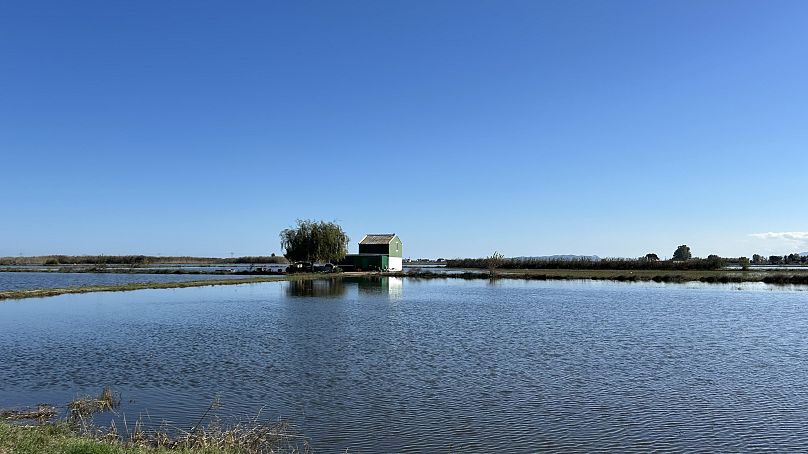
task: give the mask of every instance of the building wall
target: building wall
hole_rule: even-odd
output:
[[[396,257],[390,256],[389,259],[388,267],[390,271],[402,271],[403,269],[403,261],[401,257]]]
[[[389,244],[359,244],[358,251],[361,254],[389,254]]]
[[[354,266],[357,270],[360,269],[364,271],[372,270],[376,269],[381,270],[387,268],[389,265],[389,260],[387,255],[353,255],[353,254],[345,257],[341,264]]]
[[[392,257],[403,257],[403,242],[395,235],[389,244],[359,244],[358,252],[361,254],[386,254]]]
[[[389,243],[389,254],[391,257],[396,257],[400,258],[403,257],[403,244],[401,240],[400,240],[398,236],[394,236],[393,240]]]

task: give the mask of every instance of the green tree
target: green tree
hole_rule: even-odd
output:
[[[673,254],[673,260],[688,260],[692,258],[692,253],[691,255],[690,248],[686,245],[679,245]]]
[[[743,270],[748,270],[750,266],[750,262],[749,258],[745,257],[740,257],[739,259],[739,263]]]
[[[659,258],[657,254],[655,253],[648,253],[650,254],[646,254],[645,259],[647,261],[659,261]]]
[[[330,222],[307,220],[298,220],[296,226],[285,229],[280,233],[281,247],[286,250],[285,257],[291,261],[326,262],[335,262],[344,258],[347,253],[348,244],[350,240],[348,236],[339,225],[334,222]]]

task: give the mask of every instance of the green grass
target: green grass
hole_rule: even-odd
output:
[[[240,434],[236,431],[220,433],[221,439],[200,440],[196,439],[186,443],[179,443],[172,447],[154,447],[133,441],[125,442],[116,437],[109,437],[105,439],[96,439],[79,433],[73,425],[63,421],[53,423],[39,425],[17,425],[0,422],[0,454],[40,454],[44,453],[61,454],[204,454],[222,453],[227,454],[286,453],[310,452],[306,447],[287,446],[283,443],[261,440],[239,439]]]
[[[77,435],[66,423],[47,424],[35,426],[27,426],[11,425],[0,421],[0,454],[41,454],[45,453],[60,454],[159,454],[164,453],[211,454],[216,453],[239,454],[249,452],[242,450],[199,449],[184,448],[171,450],[163,448],[156,449],[136,446],[126,446],[113,442],[100,441]]]
[[[38,454],[42,453],[65,454],[134,454],[159,452],[140,448],[129,448],[107,444],[103,442],[83,438],[76,435],[67,424],[61,423],[36,426],[18,426],[0,422],[0,454]]]

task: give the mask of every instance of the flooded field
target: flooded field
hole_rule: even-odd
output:
[[[185,429],[194,424],[217,396],[222,417],[268,416],[289,418],[309,439],[317,452],[534,452],[538,451],[593,452],[804,450],[808,448],[808,394],[802,391],[808,376],[808,292],[757,284],[727,285],[624,284],[607,282],[570,282],[348,278],[179,289],[73,295],[0,302],[0,407],[45,402],[63,404],[80,394],[96,394],[105,384],[122,393],[123,403],[117,415],[157,424],[164,420]]]

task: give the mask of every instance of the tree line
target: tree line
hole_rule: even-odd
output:
[[[802,256],[799,254],[795,253],[793,254],[785,255],[781,256],[777,255],[773,255],[766,257],[758,254],[754,254],[751,261],[753,264],[760,265],[808,265],[808,256]]]
[[[661,261],[657,253],[650,253],[636,259],[622,258],[591,259],[585,258],[572,259],[544,258],[505,258],[500,254],[496,253],[492,256],[484,258],[471,258],[447,260],[447,266],[455,268],[554,269],[615,270],[670,270],[674,271],[695,270],[717,270],[732,264],[740,265],[743,269],[747,269],[750,264],[808,264],[808,257],[802,257],[798,254],[793,254],[786,256],[773,256],[766,258],[756,254],[751,261],[748,257],[727,258],[712,254],[705,258],[694,258],[688,245],[680,245],[675,250],[671,259]]]
[[[503,269],[573,269],[596,270],[709,270],[721,269],[728,264],[727,260],[716,256],[708,258],[693,258],[686,260],[649,260],[644,257],[635,259],[615,258],[607,258],[598,260],[586,259],[574,259],[570,260],[562,259],[518,258],[498,258],[495,267]],[[447,267],[460,268],[470,268],[489,269],[493,267],[490,258],[447,259]]]

